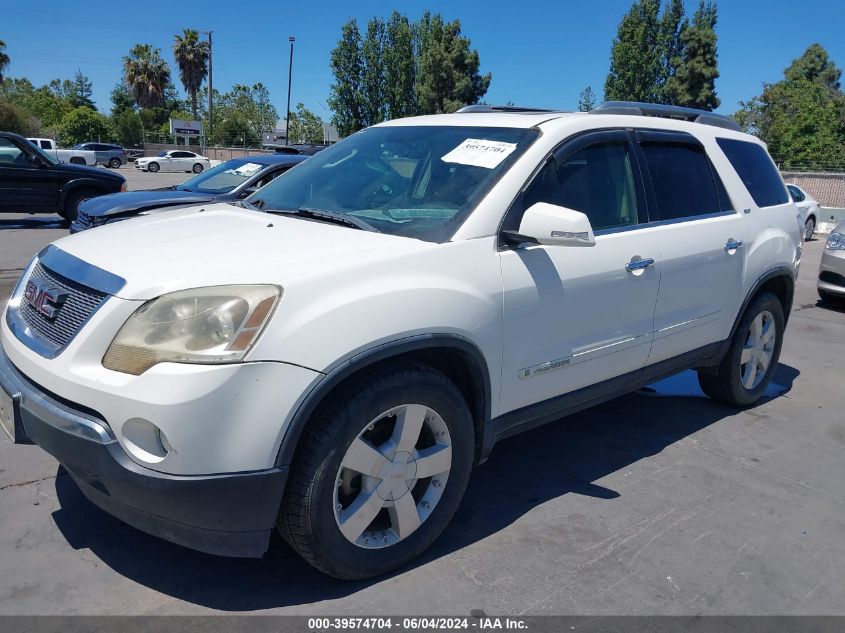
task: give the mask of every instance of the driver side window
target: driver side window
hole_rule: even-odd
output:
[[[18,167],[32,167],[32,165],[27,159],[27,155],[14,143],[10,139],[4,138],[0,138],[0,165],[6,165]]]
[[[524,195],[524,210],[539,202],[544,202],[573,209],[585,213],[589,218],[594,231],[636,225],[639,221],[637,198],[629,146],[628,142],[621,140],[611,140],[584,147],[568,155],[560,154],[553,156],[534,180]]]

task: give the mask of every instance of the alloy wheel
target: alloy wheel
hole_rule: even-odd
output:
[[[742,385],[748,390],[752,390],[761,383],[767,372],[773,358],[776,340],[776,327],[774,318],[771,312],[762,310],[752,321],[749,328],[740,358],[740,373]]]

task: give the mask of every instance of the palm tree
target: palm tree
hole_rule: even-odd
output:
[[[165,89],[170,81],[170,70],[165,60],[161,59],[160,50],[148,44],[138,44],[131,49],[129,55],[123,58],[124,79],[129,87],[137,104],[143,108],[155,107],[162,103]]]
[[[0,40],[0,83],[4,80],[3,73],[8,66],[10,62],[10,58],[6,52],[6,45],[4,41]]]
[[[208,42],[199,40],[199,33],[192,29],[183,29],[183,35],[176,35],[174,42],[174,55],[179,71],[180,80],[191,98],[192,113],[195,121],[198,117],[197,104],[197,93],[208,72],[209,50]]]

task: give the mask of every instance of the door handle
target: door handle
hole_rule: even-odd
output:
[[[652,258],[639,258],[639,256],[635,256],[630,262],[625,265],[625,269],[627,272],[631,272],[639,270],[643,270],[655,264],[655,260]]]
[[[724,250],[729,253],[732,251],[734,251],[743,245],[743,242],[740,240],[735,240],[732,238],[724,245]]]

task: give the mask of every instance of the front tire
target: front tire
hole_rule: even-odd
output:
[[[150,162],[147,167],[148,171],[152,173],[156,173],[159,172],[160,168],[159,164],[155,162]]]
[[[194,164],[192,169],[193,173],[197,174],[201,173],[204,169],[203,165],[198,163]]]
[[[71,224],[75,220],[78,214],[78,208],[81,203],[86,200],[96,196],[97,194],[89,190],[82,190],[71,192],[66,199],[64,209],[59,212],[59,215]]]
[[[121,160],[117,158],[111,158],[109,162],[109,167],[113,169],[117,169],[121,167]]]
[[[735,334],[716,374],[699,372],[698,377],[701,388],[711,399],[733,406],[745,407],[755,403],[761,398],[769,384],[777,365],[782,345],[785,321],[782,306],[776,295],[765,293],[755,299],[748,308],[740,321]]]
[[[805,223],[804,228],[804,241],[806,242],[811,240],[813,236],[815,228],[815,220],[813,217],[809,217]]]
[[[466,489],[473,462],[474,438],[472,417],[462,393],[445,375],[426,366],[405,363],[369,370],[339,389],[315,415],[294,460],[278,522],[283,537],[307,562],[327,574],[342,579],[362,579],[390,572],[418,556],[441,534],[453,516]]]

